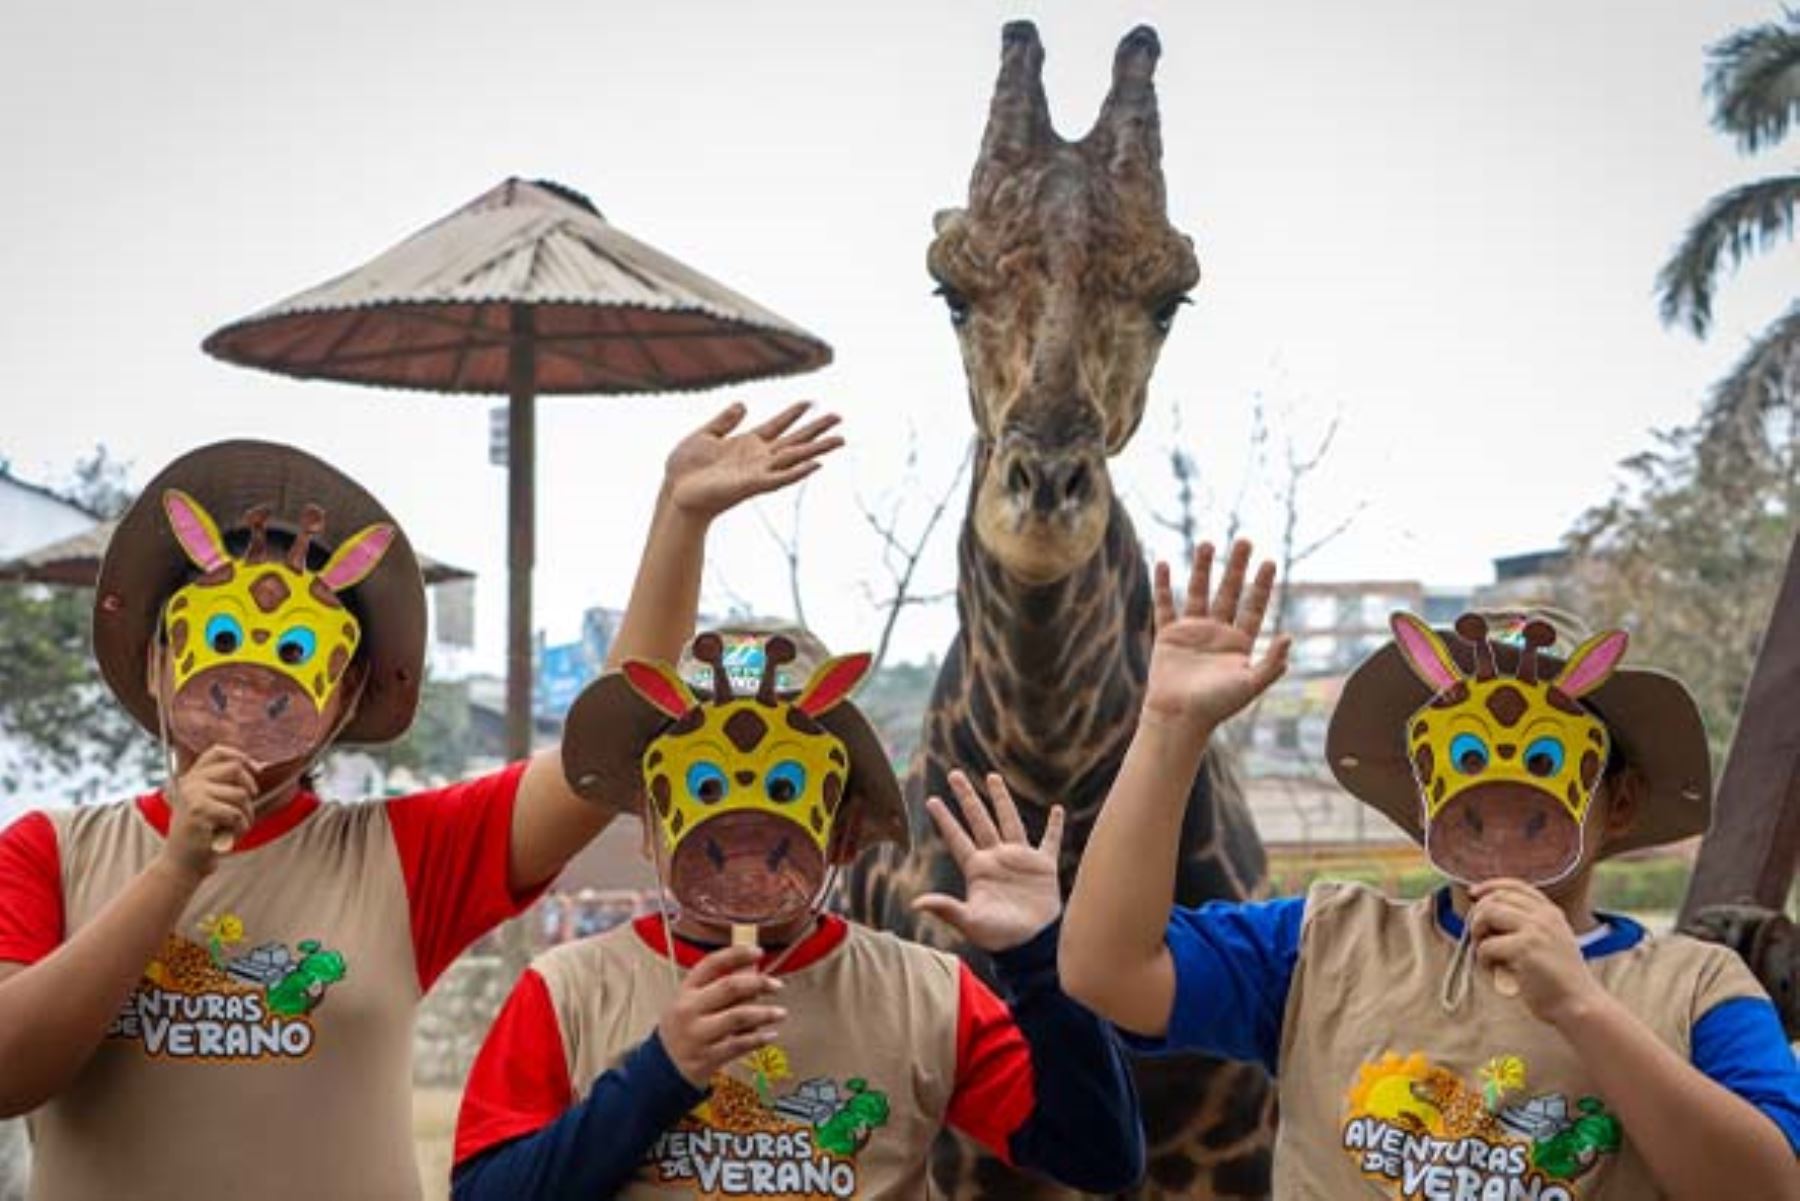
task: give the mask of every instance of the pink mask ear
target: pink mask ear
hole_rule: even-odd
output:
[[[670,718],[680,718],[698,706],[699,701],[678,674],[664,665],[644,660],[627,659],[621,669],[628,683],[642,699]]]
[[[872,656],[866,652],[832,658],[818,668],[795,703],[797,707],[810,716],[817,717],[831,709],[848,697],[872,666]]]
[[[164,491],[162,499],[164,510],[175,537],[192,563],[204,572],[212,572],[229,563],[229,554],[215,522],[197,500],[177,488]]]
[[[365,527],[336,549],[320,573],[320,579],[334,592],[342,592],[360,582],[375,570],[396,538],[396,527],[383,523]]]
[[[1413,671],[1436,695],[1452,687],[1463,678],[1448,650],[1430,627],[1409,612],[1394,612],[1390,618],[1390,626],[1402,655]]]
[[[1624,630],[1606,631],[1582,644],[1574,653],[1552,685],[1570,699],[1580,698],[1599,688],[1610,677],[1627,650],[1628,636]]]

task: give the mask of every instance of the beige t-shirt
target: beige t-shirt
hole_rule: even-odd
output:
[[[32,1201],[229,1201],[405,1201],[420,1195],[411,1119],[411,1030],[423,987],[471,940],[519,907],[507,884],[507,839],[519,768],[433,792],[365,806],[322,803],[307,793],[273,816],[204,880],[120,1009],[96,1052],[71,1083],[27,1118],[33,1146]],[[0,862],[14,869],[0,889],[0,959],[31,963],[81,931],[160,851],[168,806],[155,794],[140,801],[34,814],[0,834]],[[38,915],[28,930],[17,915],[28,907]]]
[[[1281,1037],[1279,1072],[1280,1123],[1275,1158],[1277,1198],[1419,1197],[1428,1200],[1643,1201],[1660,1195],[1642,1159],[1568,1043],[1517,1000],[1498,995],[1479,968],[1460,1007],[1446,1012],[1441,991],[1457,943],[1438,921],[1434,898],[1396,903],[1363,886],[1326,883],[1309,891]],[[1764,995],[1748,971],[1730,950],[1680,936],[1650,938],[1587,960],[1600,982],[1664,1042],[1688,1059],[1693,1023],[1722,1000]]]
[[[788,1012],[779,1041],[714,1079],[711,1095],[658,1139],[630,1184],[618,1196],[626,1200],[744,1195],[771,1197],[849,1197],[914,1201],[928,1196],[928,1149],[941,1128],[956,1085],[959,965],[951,956],[848,922],[841,945],[784,975],[779,1002]],[[677,989],[678,977],[667,959],[627,924],[597,937],[560,946],[535,961],[556,1014],[571,1084],[577,1099],[650,1034]]]

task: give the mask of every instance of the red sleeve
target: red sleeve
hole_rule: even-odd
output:
[[[20,818],[0,832],[0,960],[30,965],[46,957],[60,945],[65,934],[59,847],[55,828],[44,813],[32,812]]]
[[[500,1144],[532,1133],[558,1118],[574,1102],[561,1031],[548,990],[541,976],[528,968],[499,1013],[471,1069],[465,1087],[454,1140],[453,1161],[455,1167]]]
[[[1011,1163],[1010,1139],[1032,1113],[1036,1102],[1035,1078],[1029,1048],[1007,1005],[964,964],[959,964],[959,988],[956,1084],[945,1119],[950,1126],[977,1141],[1006,1162]]]
[[[428,990],[440,973],[473,941],[536,902],[543,886],[518,896],[510,887],[508,876],[513,806],[526,763],[521,761],[495,773],[385,803],[406,884],[418,980]]]

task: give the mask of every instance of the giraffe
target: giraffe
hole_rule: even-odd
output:
[[[1005,26],[1000,73],[966,208],[938,214],[928,261],[960,342],[976,429],[975,467],[959,548],[959,630],[935,683],[921,749],[906,782],[914,851],[874,853],[858,862],[846,891],[853,913],[874,924],[956,950],[985,972],[981,956],[910,913],[911,898],[954,883],[954,867],[921,808],[924,795],[945,793],[949,769],[1001,773],[1019,797],[1035,836],[1053,802],[1068,809],[1061,882],[1066,895],[1088,835],[1136,727],[1153,633],[1149,577],[1141,545],[1108,476],[1107,459],[1127,443],[1141,420],[1156,356],[1200,270],[1190,241],[1167,222],[1153,72],[1161,46],[1149,27],[1135,28],[1117,47],[1110,93],[1092,130],[1078,142],[1063,141],[1052,129],[1041,80],[1043,48],[1030,22]],[[1139,1197],[1260,1197],[1268,1192],[1273,1093],[1260,1067],[1182,1056],[1141,1062],[1136,1071],[1149,1134],[1150,1167]],[[1185,903],[1260,895],[1266,888],[1265,856],[1229,769],[1213,754],[1191,788],[1175,899]],[[942,1138],[933,1167],[940,1189],[959,1198],[1067,1197],[1068,1193],[1010,1171],[964,1142]]]
[[[317,505],[309,505],[284,557],[268,545],[268,508],[255,507],[242,518],[250,539],[242,555],[233,554],[212,515],[191,495],[173,488],[162,496],[165,515],[180,546],[200,575],[175,592],[164,607],[163,648],[169,654],[172,682],[167,721],[195,752],[220,741],[234,745],[259,762],[274,765],[299,759],[329,741],[333,714],[329,701],[345,679],[361,637],[361,625],[339,596],[375,570],[397,535],[392,525],[374,524],[352,534],[316,572],[307,563],[314,539],[323,531],[325,515]]]

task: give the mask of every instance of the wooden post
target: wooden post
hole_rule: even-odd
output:
[[[511,337],[509,345],[508,544],[509,591],[506,711],[506,755],[510,761],[523,759],[531,752],[533,673],[532,636],[532,574],[534,566],[535,432],[535,350],[533,311],[529,305],[515,304],[511,310]]]
[[[1784,910],[1800,852],[1800,597],[1800,540],[1798,536],[1788,558],[1785,576],[1761,646],[1717,791],[1712,825],[1703,842],[1679,919],[1685,923],[1705,906],[1746,901],[1774,910]]]

